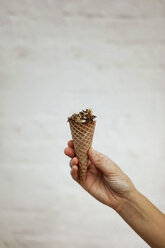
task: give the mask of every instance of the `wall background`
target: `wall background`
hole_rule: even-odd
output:
[[[93,146],[98,150],[110,156],[131,178],[139,190],[149,198],[156,206],[165,212],[165,201],[164,197],[165,187],[164,175],[165,145],[165,33],[165,1],[161,0],[91,1],[61,0],[33,1],[19,0],[7,1],[0,0],[0,142],[0,248],[105,248],[111,247],[118,248],[126,247],[143,248],[148,247],[114,211],[96,201],[85,192],[71,179],[68,165],[69,159],[62,154],[67,141],[71,137],[68,125],[66,121],[67,116],[84,108],[92,107],[98,118]]]

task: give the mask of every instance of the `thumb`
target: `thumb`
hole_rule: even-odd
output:
[[[104,173],[106,174],[110,174],[113,170],[114,164],[107,156],[97,151],[92,148],[90,148],[88,153],[90,161],[99,169]]]

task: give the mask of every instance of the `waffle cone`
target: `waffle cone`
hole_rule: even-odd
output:
[[[85,181],[88,164],[88,151],[90,148],[91,147],[94,133],[96,121],[91,122],[79,123],[73,121],[69,121],[71,131],[74,147],[75,155],[78,159],[79,163],[79,178],[80,184],[83,184]]]

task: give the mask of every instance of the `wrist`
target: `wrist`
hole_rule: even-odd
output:
[[[127,194],[123,197],[121,199],[116,209],[114,210],[119,214],[126,210],[127,212],[127,210],[131,205],[135,203],[138,196],[140,194],[136,188],[133,189]]]

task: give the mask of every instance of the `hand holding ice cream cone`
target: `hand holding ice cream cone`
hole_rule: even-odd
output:
[[[131,181],[113,161],[103,154],[100,153],[91,148],[94,131],[96,122],[94,121],[95,117],[90,110],[87,109],[86,111],[82,111],[78,114],[74,114],[68,118],[72,135],[72,140],[68,141],[68,146],[65,150],[66,155],[72,158],[70,164],[71,168],[71,174],[74,180],[81,184],[85,190],[87,190],[90,194],[103,203],[112,207],[116,208],[122,199],[124,197],[130,193],[134,188],[134,187]]]

